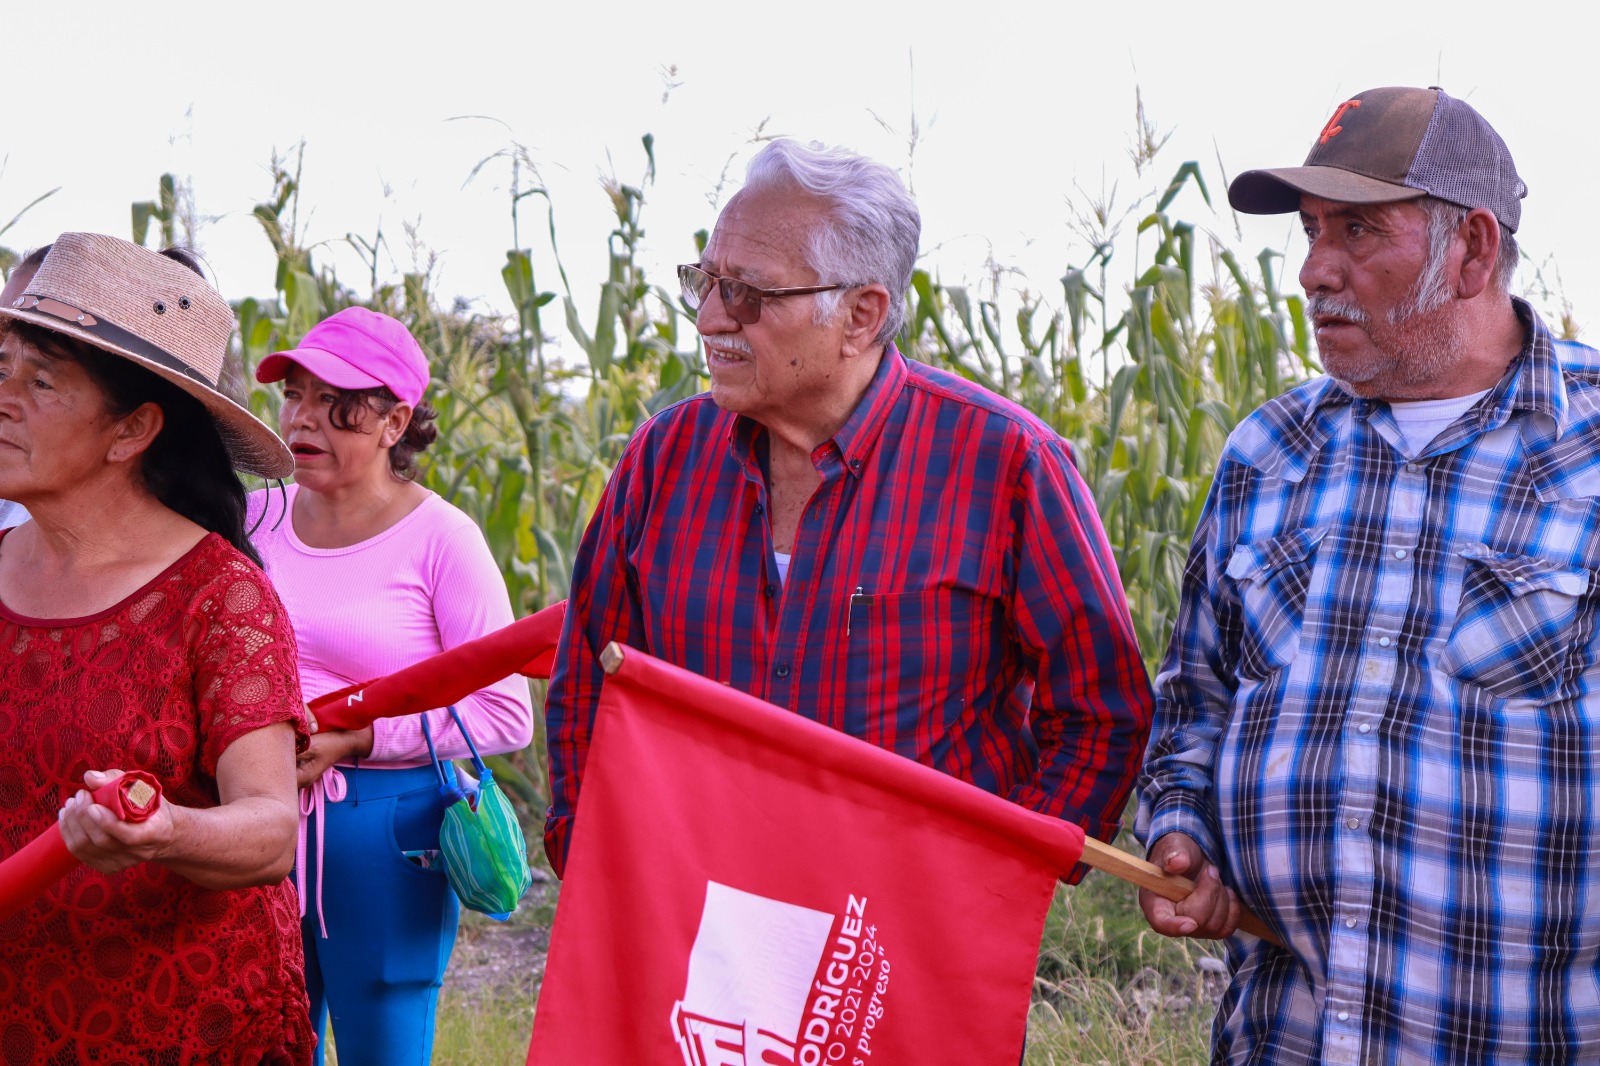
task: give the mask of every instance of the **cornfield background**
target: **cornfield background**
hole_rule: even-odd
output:
[[[1280,291],[1282,252],[1242,255],[1225,237],[1173,215],[1175,201],[1211,203],[1211,188],[1197,163],[1157,170],[1160,142],[1141,115],[1133,162],[1149,191],[1119,208],[1110,198],[1079,204],[1082,257],[1048,285],[984,263],[978,284],[946,284],[923,269],[915,273],[901,349],[910,356],[962,375],[1028,408],[1072,442],[1114,549],[1142,647],[1151,666],[1165,648],[1188,544],[1225,434],[1258,404],[1318,372],[1300,296]],[[406,321],[433,359],[432,401],[439,411],[439,440],[423,458],[422,482],[474,517],[487,537],[520,616],[566,596],[572,557],[612,465],[636,425],[654,412],[705,387],[704,356],[673,279],[647,278],[639,257],[644,211],[654,172],[653,142],[647,135],[639,145],[637,182],[603,182],[614,213],[608,275],[595,294],[575,292],[560,264],[555,210],[527,153],[516,145],[478,165],[508,168],[511,249],[502,268],[510,315],[485,314],[439,297],[426,270],[389,279],[379,267],[383,235],[347,237],[371,269],[354,283],[321,264],[298,230],[301,187],[297,159],[273,159],[271,193],[254,212],[276,256],[275,295],[237,303],[239,376],[228,384],[258,415],[276,425],[277,391],[255,385],[250,371],[267,353],[291,347],[319,319],[357,303]],[[1094,872],[1076,889],[1061,888],[1040,948],[1027,1063],[1203,1062],[1221,963],[1206,945],[1162,940],[1147,931],[1128,887]],[[453,994],[447,980],[435,1062],[521,1062],[537,994],[537,972],[486,997]],[[491,758],[495,774],[520,804],[536,854],[546,794],[543,724],[528,750]],[[154,199],[132,205],[132,239],[159,245],[194,236],[183,182],[164,174]],[[513,922],[547,926],[559,892],[554,880]],[[536,277],[527,232],[539,233],[540,257],[556,262],[555,278]],[[8,269],[15,253],[0,247],[0,268]],[[1572,334],[1568,316],[1546,317]]]

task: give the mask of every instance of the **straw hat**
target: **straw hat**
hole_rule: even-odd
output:
[[[228,304],[204,279],[182,264],[143,247],[102,234],[66,233],[57,238],[32,281],[9,306],[0,306],[0,314],[45,328],[134,361],[198,399],[211,414],[236,469],[263,477],[285,477],[293,472],[293,456],[267,424],[217,390],[234,318]]]

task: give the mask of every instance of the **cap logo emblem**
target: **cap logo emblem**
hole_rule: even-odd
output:
[[[1361,107],[1360,99],[1351,99],[1340,104],[1321,132],[1319,143],[1324,144],[1343,130],[1343,126],[1339,124],[1341,119],[1348,110]]]

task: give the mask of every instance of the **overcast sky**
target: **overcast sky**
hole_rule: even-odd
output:
[[[272,4],[62,3],[47,24],[12,25],[5,38],[0,225],[36,194],[61,186],[0,241],[20,249],[74,228],[128,235],[129,202],[153,197],[163,170],[190,181],[205,224],[197,237],[227,297],[270,293],[273,261],[249,209],[270,194],[268,160],[305,142],[302,227],[349,283],[365,276],[344,234],[386,235],[385,274],[411,268],[406,223],[436,260],[437,290],[492,310],[506,307],[498,271],[511,244],[508,163],[493,162],[468,183],[476,163],[517,142],[527,147],[552,195],[563,256],[589,318],[611,221],[601,176],[637,183],[645,169],[640,136],[654,134],[658,174],[645,206],[646,264],[654,281],[668,284],[670,265],[694,258],[692,237],[737,184],[758,132],[850,145],[902,170],[922,206],[926,260],[948,281],[978,278],[987,259],[1024,269],[1038,288],[1054,294],[1061,271],[1085,258],[1073,219],[1114,189],[1117,208],[1161,184],[1188,158],[1202,163],[1218,212],[1188,194],[1175,213],[1227,236],[1249,255],[1267,245],[1287,249],[1290,282],[1304,249],[1290,218],[1236,218],[1226,209],[1222,173],[1298,163],[1335,104],[1366,87],[1434,83],[1476,105],[1505,138],[1529,187],[1519,239],[1537,262],[1554,262],[1581,324],[1600,316],[1592,214],[1580,196],[1600,167],[1588,113],[1595,98],[1591,35],[1572,23],[1570,7],[1450,5],[1448,17],[1404,14],[1405,3],[1273,4],[880,3],[694,4],[652,2],[367,4],[289,0]],[[1150,175],[1136,179],[1128,162],[1137,86],[1154,126],[1172,136]],[[542,202],[526,201],[521,242],[534,247],[540,287],[558,288],[546,249]]]

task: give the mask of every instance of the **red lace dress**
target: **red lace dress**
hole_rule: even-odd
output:
[[[217,806],[217,758],[239,736],[279,721],[293,722],[299,746],[306,742],[291,625],[266,577],[223,539],[212,533],[156,579],[118,605],[88,618],[41,621],[18,616],[0,604],[0,857],[9,856],[50,824],[87,769],[143,769],[160,778],[167,799],[192,807]],[[297,903],[290,883],[227,891],[208,890],[156,864],[145,863],[111,876],[81,866],[29,908],[0,925],[0,1064],[303,1064],[313,1059]]]

